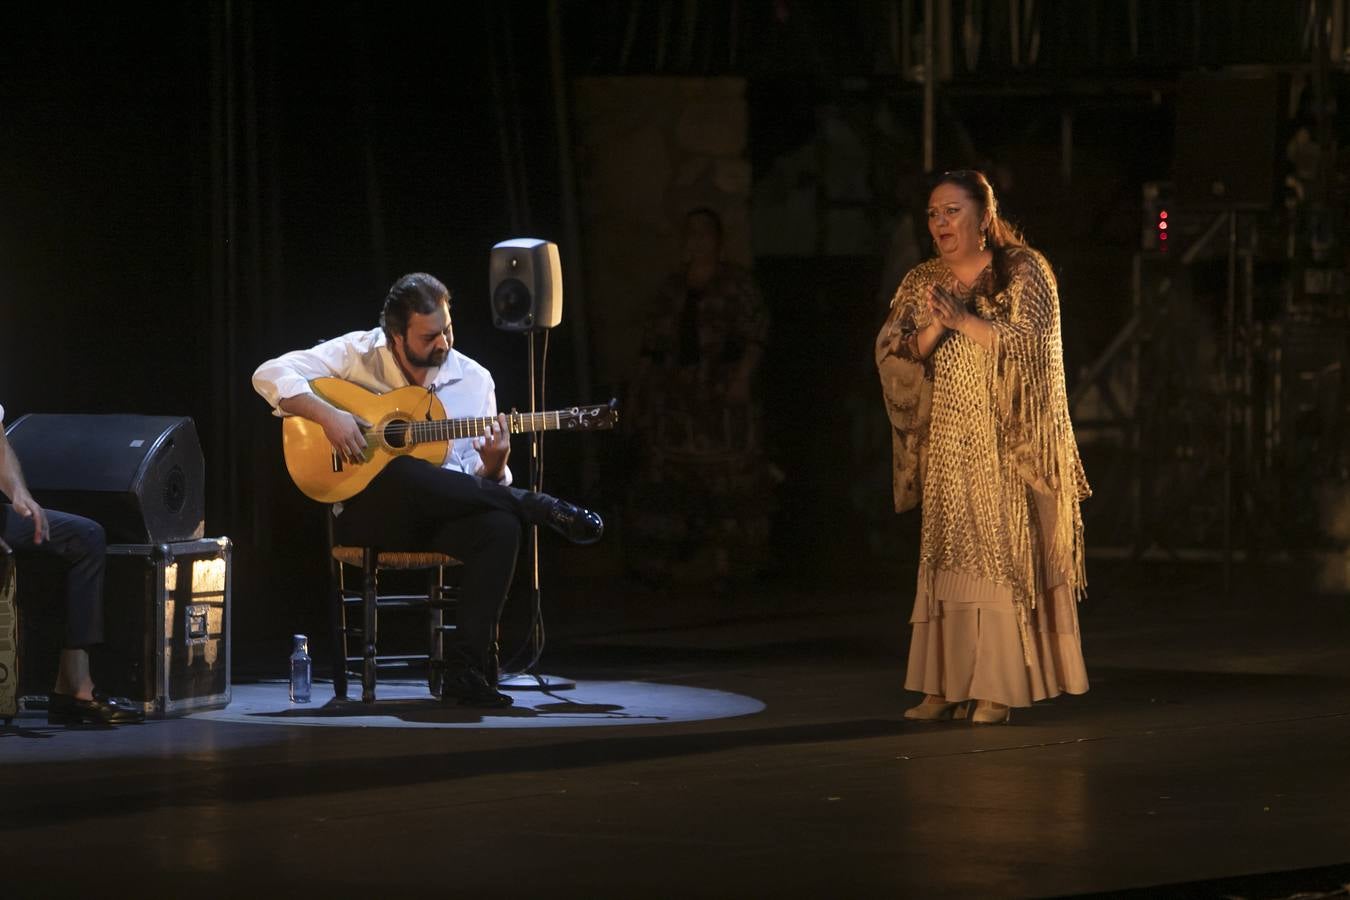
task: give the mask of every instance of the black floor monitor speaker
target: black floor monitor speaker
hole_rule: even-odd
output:
[[[88,517],[103,525],[110,543],[154,544],[198,539],[204,535],[204,459],[192,418],[140,415],[29,414],[12,423],[6,434],[20,461],[30,490],[42,506]]]
[[[1178,85],[1176,107],[1175,188],[1179,205],[1187,209],[1269,209],[1275,202],[1279,192],[1280,78],[1272,71],[1195,73],[1183,75]]]

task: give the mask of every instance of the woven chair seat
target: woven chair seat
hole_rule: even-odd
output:
[[[461,561],[451,556],[436,552],[412,551],[395,552],[391,551],[380,551],[377,556],[377,567],[381,569],[396,570],[408,570],[460,565]],[[339,562],[359,568],[363,565],[364,548],[353,546],[334,546],[331,555]]]

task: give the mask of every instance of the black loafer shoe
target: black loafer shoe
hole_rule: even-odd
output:
[[[452,702],[462,706],[481,708],[504,708],[512,706],[514,702],[513,698],[496,690],[476,668],[460,668],[449,671],[443,681],[441,698],[443,702]]]
[[[54,725],[99,724],[109,725],[138,723],[144,721],[144,711],[124,698],[104,697],[96,694],[92,700],[83,700],[67,694],[53,693],[49,695],[48,712],[48,723]]]
[[[577,506],[566,501],[555,499],[547,514],[544,524],[546,524],[575,544],[591,544],[597,542],[603,534],[603,521],[597,513]]]

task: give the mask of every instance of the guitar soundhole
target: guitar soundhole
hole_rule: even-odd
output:
[[[392,448],[402,448],[407,446],[411,422],[406,421],[394,421],[385,425],[383,432],[385,443]]]

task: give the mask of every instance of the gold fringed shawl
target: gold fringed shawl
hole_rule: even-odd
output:
[[[1035,491],[1056,497],[1057,524],[1048,553],[1052,569],[1064,574],[1075,597],[1080,599],[1086,587],[1084,540],[1080,503],[1091,494],[1078,452],[1069,414],[1063,359],[1060,314],[1056,281],[1045,259],[1033,250],[1013,250],[1008,288],[991,298],[975,297],[981,315],[989,319],[994,331],[992,379],[1001,443],[1011,457],[1021,478]]]
[[[901,283],[876,343],[876,359],[893,434],[893,479],[896,511],[912,508],[922,497],[924,516],[920,561],[931,574],[939,569],[971,575],[1012,589],[1025,649],[1029,654],[1028,613],[1045,585],[1045,574],[1036,559],[1043,554],[1077,598],[1086,586],[1080,501],[1089,495],[1068,414],[1056,282],[1043,256],[1027,248],[1008,251],[1008,284],[996,292],[993,269],[986,269],[969,292],[960,287],[944,263],[934,258],[915,267]],[[948,334],[926,361],[917,359],[916,333],[930,321],[925,294],[935,282],[962,296],[971,311],[990,322],[996,335],[991,351],[956,333]],[[1054,497],[1057,516],[1050,548],[1043,548],[1027,488]]]
[[[917,358],[914,341],[917,330],[927,325],[930,319],[924,306],[915,309],[912,303],[897,303],[911,279],[907,277],[891,306],[891,312],[876,341],[875,358],[882,384],[884,402],[892,428],[894,506],[898,514],[919,505],[927,462],[929,425],[933,388],[933,370],[931,362]]]

